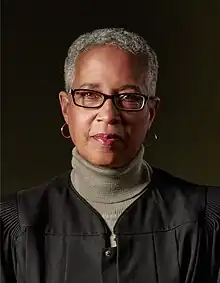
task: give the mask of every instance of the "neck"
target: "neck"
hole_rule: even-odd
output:
[[[133,198],[143,190],[143,185],[145,186],[150,182],[151,169],[149,165],[143,160],[144,152],[144,146],[142,145],[139,151],[133,160],[129,164],[125,166],[120,168],[114,169],[98,166],[93,165],[86,160],[77,152],[76,148],[73,149],[72,154],[72,165],[71,180],[75,188],[79,193],[83,197],[90,202],[103,203],[114,203],[124,201]]]

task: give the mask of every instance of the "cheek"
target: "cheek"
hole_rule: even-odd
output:
[[[138,113],[136,113],[134,114],[136,115],[127,117],[127,124],[131,135],[135,138],[135,136],[139,136],[137,137],[143,136],[143,138],[146,134],[149,126],[150,119],[150,115],[149,112],[145,113],[141,112]]]
[[[85,113],[82,111],[78,111],[75,109],[73,109],[70,113],[69,111],[69,116],[68,121],[69,119],[69,125],[70,133],[74,143],[78,142],[76,141],[78,140],[82,141],[87,139],[91,127],[92,119],[91,115],[87,115],[90,113]]]

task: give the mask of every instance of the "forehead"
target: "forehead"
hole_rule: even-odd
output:
[[[98,45],[90,47],[79,55],[76,61],[75,75],[85,76],[94,74],[98,75],[111,74],[111,76],[115,75],[121,77],[119,78],[126,77],[134,77],[138,78],[143,72],[143,68],[146,73],[146,63],[144,59],[139,56],[135,55],[130,52],[113,45]]]

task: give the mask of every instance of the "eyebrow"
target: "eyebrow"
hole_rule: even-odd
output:
[[[114,90],[117,91],[117,92],[120,91],[131,89],[135,91],[136,92],[141,93],[141,90],[139,86],[131,84],[126,84]],[[100,88],[100,84],[96,83],[85,83],[81,85],[80,84],[80,88],[96,89],[99,89]]]
[[[100,87],[100,84],[96,83],[85,83],[79,86],[81,87],[78,88],[85,88],[92,89],[96,89]]]
[[[118,87],[118,91],[121,91],[129,89],[135,90],[135,91],[140,93],[141,91],[140,87],[136,85],[127,84],[125,85],[124,85],[119,88]]]

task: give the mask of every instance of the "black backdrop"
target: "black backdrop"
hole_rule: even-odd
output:
[[[149,162],[185,179],[204,184],[220,185],[220,126],[220,96],[219,61],[220,7],[219,0],[207,1],[196,0],[166,1],[162,0],[124,3],[85,1],[16,1],[12,0],[3,2],[2,17],[2,141],[1,176],[2,192],[6,194],[41,183],[70,168],[71,148],[71,143],[63,139],[60,133],[60,128],[63,122],[60,112],[58,100],[58,93],[63,87],[63,64],[67,49],[74,39],[83,32],[90,31],[96,28],[113,27],[124,27],[145,37],[158,54],[160,66],[160,72],[157,93],[161,98],[161,106],[154,129],[160,138],[152,147],[146,150],[146,158]]]

